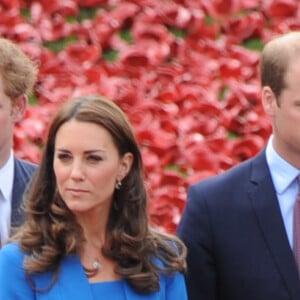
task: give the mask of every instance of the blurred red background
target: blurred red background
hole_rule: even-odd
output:
[[[260,87],[258,67],[261,48],[265,42],[275,35],[300,28],[299,9],[300,5],[298,0],[144,0],[129,1],[113,0],[56,0],[50,1],[0,0],[0,35],[18,43],[28,55],[40,65],[38,82],[30,99],[30,105],[25,118],[16,128],[14,148],[17,156],[39,163],[48,125],[53,113],[62,102],[81,94],[101,94],[117,102],[128,115],[133,125],[144,159],[146,181],[150,198],[149,213],[154,224],[166,232],[174,232],[185,204],[187,187],[194,182],[221,172],[254,155],[263,147],[271,131],[270,123],[262,110],[260,102]]]

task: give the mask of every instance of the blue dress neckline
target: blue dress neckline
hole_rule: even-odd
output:
[[[111,300],[126,300],[126,296],[124,288],[124,281],[122,278],[121,280],[109,281],[90,283],[91,291],[92,291],[93,299],[97,300],[110,298],[108,299]]]

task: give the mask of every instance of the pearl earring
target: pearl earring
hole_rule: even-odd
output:
[[[115,187],[117,190],[120,190],[122,186],[122,184],[121,180],[117,179],[117,181]]]

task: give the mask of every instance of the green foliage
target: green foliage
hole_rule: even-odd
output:
[[[81,22],[86,19],[94,19],[96,16],[99,10],[99,8],[80,8],[79,15],[78,14],[77,19],[80,23]]]
[[[108,49],[103,52],[103,58],[104,60],[112,62],[116,61],[118,57],[119,51],[112,49]]]
[[[247,40],[246,39],[243,43],[243,46],[248,49],[253,50],[261,51],[264,45],[263,41],[261,39],[257,38],[252,38]]]
[[[77,37],[78,36],[72,35],[69,36],[64,38],[56,41],[52,41],[44,42],[44,46],[49,49],[56,53],[57,53],[60,51],[68,45],[72,43],[73,43],[78,40]]]
[[[21,15],[29,22],[31,18],[30,9],[28,8],[24,8],[20,10]]]
[[[228,135],[227,133],[228,139],[236,139],[240,137],[241,136],[236,133],[232,131],[228,131]]]
[[[125,29],[119,32],[119,36],[129,44],[133,44],[133,39],[131,34],[131,30],[129,29]]]
[[[211,25],[216,22],[215,19],[214,20],[211,16],[207,15],[205,17],[205,22],[207,25]]]
[[[34,106],[38,104],[38,100],[35,94],[33,93],[30,95],[29,95],[28,99],[29,105]]]
[[[182,39],[186,37],[187,34],[186,31],[183,30],[179,28],[173,27],[168,27],[168,29],[174,36],[178,38],[182,38]]]
[[[220,92],[219,93],[218,99],[222,101],[223,99],[224,101],[224,99],[226,95],[226,94],[229,90],[228,86],[223,86]]]
[[[182,178],[187,178],[187,176],[186,172],[182,171],[182,169],[180,168],[181,167],[175,164],[170,164],[164,168],[166,169],[164,170],[169,170],[177,172]]]

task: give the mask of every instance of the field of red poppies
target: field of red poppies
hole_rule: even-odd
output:
[[[155,225],[168,232],[174,232],[185,204],[187,188],[191,183],[221,172],[254,155],[264,146],[272,128],[260,105],[260,87],[258,67],[261,48],[265,42],[275,35],[300,28],[300,3],[296,0],[95,0],[0,0],[0,34],[18,43],[40,66],[39,79],[30,101],[31,105],[23,122],[17,126],[15,133],[15,151],[18,156],[35,162],[39,161],[48,125],[53,113],[62,102],[81,94],[101,94],[114,100],[126,111],[132,123],[143,154],[146,178],[150,199],[149,213]]]

